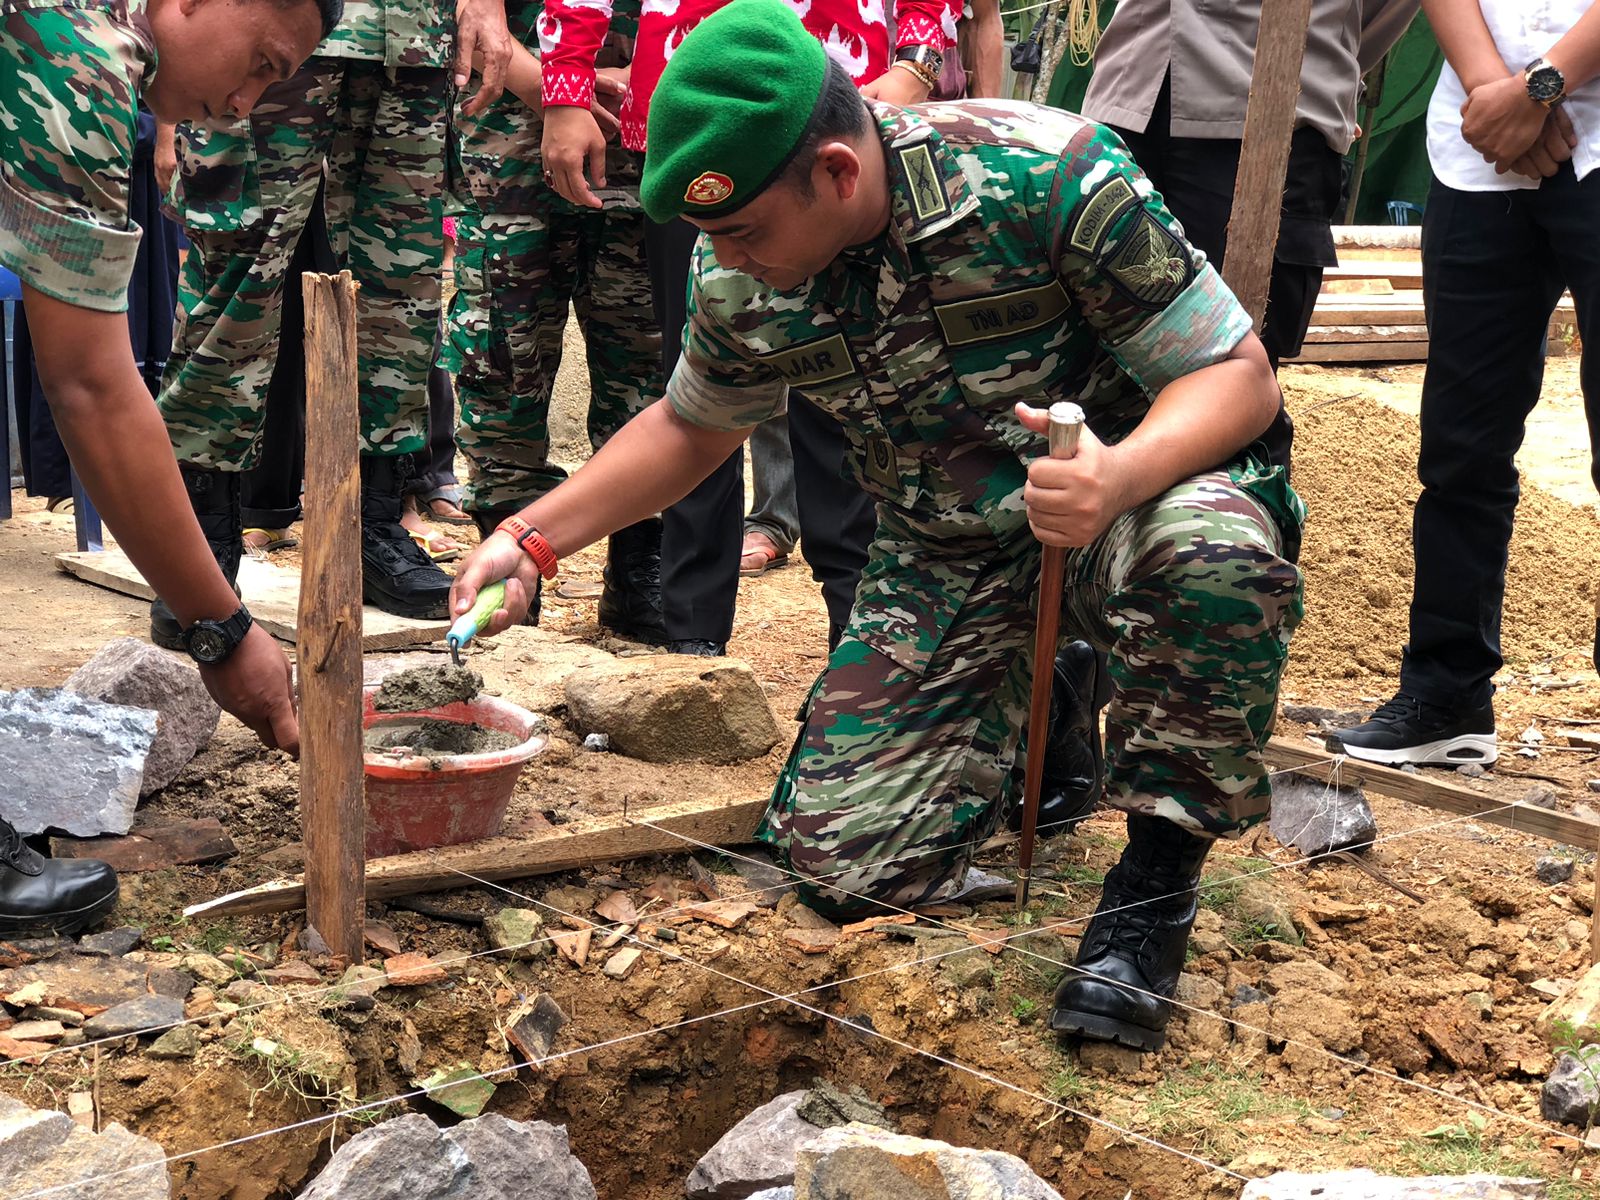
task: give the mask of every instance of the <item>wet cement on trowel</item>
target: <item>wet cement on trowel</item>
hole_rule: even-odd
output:
[[[414,713],[456,702],[470,701],[480,694],[484,685],[481,675],[468,669],[451,665],[415,667],[398,672],[384,679],[374,699],[374,710],[387,713]]]
[[[429,758],[504,750],[519,744],[519,739],[510,733],[473,723],[428,718],[416,720],[393,720],[376,723],[365,731],[364,744],[367,751],[386,751],[404,747]],[[374,700],[374,710],[385,713],[412,714],[453,703],[469,701],[479,695],[484,683],[479,673],[452,665],[413,667],[385,678]]]

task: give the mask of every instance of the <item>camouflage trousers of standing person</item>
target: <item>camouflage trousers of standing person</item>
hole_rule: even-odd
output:
[[[1036,596],[1019,594],[1013,573],[997,560],[979,565],[974,584],[920,673],[863,643],[861,635],[913,616],[896,608],[898,578],[939,568],[940,548],[929,544],[892,509],[880,506],[880,523],[849,626],[807,702],[800,735],[780,777],[760,833],[802,877],[807,901],[844,914],[875,901],[906,907],[954,895],[977,846],[1002,824],[1012,797],[1009,782],[1029,708]],[[1107,802],[1119,808],[1166,817],[1201,835],[1237,836],[1268,813],[1271,791],[1264,756],[1291,634],[1303,614],[1302,581],[1280,523],[1228,470],[1196,476],[1121,516],[1089,547],[1068,551],[1061,638],[1083,637],[1108,652],[1115,693],[1106,714]]]
[[[547,191],[548,201],[517,215],[471,212],[459,219],[455,280],[444,362],[456,371],[461,416],[456,441],[471,465],[462,500],[467,510],[484,511],[522,506],[554,488],[567,474],[549,459],[549,413],[570,303],[585,339],[589,385],[587,433],[594,450],[663,392],[659,332],[655,324],[643,244],[644,216],[638,208],[579,209]]]
[[[446,68],[385,68],[381,63],[314,57],[291,79],[269,87],[249,120],[225,131],[188,129],[180,139],[179,171],[172,204],[192,243],[180,280],[179,320],[159,402],[178,460],[198,466],[238,471],[254,465],[267,390],[276,358],[284,278],[326,168],[326,215],[334,252],[358,281],[357,313],[362,453],[389,456],[420,450],[427,432],[427,379],[437,347],[443,248],[441,221],[450,84]]]

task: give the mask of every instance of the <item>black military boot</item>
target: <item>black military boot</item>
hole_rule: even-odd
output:
[[[1092,812],[1103,792],[1104,759],[1099,713],[1110,698],[1111,687],[1103,656],[1087,642],[1078,639],[1059,651],[1054,664],[1050,725],[1044,759],[1037,830],[1043,835],[1067,833]],[[1022,808],[1020,803],[1011,810],[1010,821],[1013,832],[1021,832]],[[1020,768],[1015,794],[1022,795]]]
[[[472,510],[469,514],[476,525],[482,540],[487,540],[495,531],[500,523],[508,517],[513,516],[520,512],[520,508],[514,506],[480,510]],[[542,576],[536,576],[528,613],[523,623],[528,626],[535,626],[539,624],[542,602]]]
[[[237,578],[243,550],[242,521],[240,502],[240,474],[180,464],[180,471],[190,503],[213,555],[235,594],[239,592]],[[151,604],[151,640],[155,645],[174,650],[183,650],[182,628],[165,601],[158,597]]]
[[[1060,1035],[1115,1042],[1142,1051],[1157,1051],[1164,1045],[1173,994],[1184,963],[1189,933],[1195,918],[1200,870],[1213,842],[1162,818],[1130,813],[1127,821],[1130,841],[1118,864],[1106,875],[1101,902],[1082,939],[1076,961],[1056,990],[1050,1026]]]
[[[105,862],[89,859],[49,860],[30,848],[10,824],[0,819],[0,937],[18,937],[73,934],[99,921],[115,907],[119,891],[116,873]]]
[[[603,574],[604,586],[598,607],[598,623],[618,633],[644,642],[659,644],[667,640],[663,620],[660,575],[662,524],[660,517],[653,517],[616,531],[609,538],[606,563]]]
[[[420,619],[443,619],[447,617],[451,579],[410,536],[401,523],[404,486],[412,460],[409,455],[376,456],[363,454],[360,460],[361,488],[361,534],[364,601],[397,616]]]

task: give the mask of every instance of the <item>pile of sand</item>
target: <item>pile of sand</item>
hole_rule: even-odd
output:
[[[1291,644],[1291,670],[1300,685],[1375,677],[1389,683],[1396,678],[1405,637],[1412,580],[1411,521],[1418,485],[1415,474],[1419,437],[1416,419],[1365,397],[1337,398],[1297,389],[1288,395],[1296,425],[1294,480],[1310,511],[1301,563],[1306,576],[1307,616]],[[1525,669],[1568,651],[1588,652],[1593,639],[1596,568],[1600,561],[1600,520],[1592,509],[1575,507],[1524,482],[1511,549],[1501,638],[1508,666]]]

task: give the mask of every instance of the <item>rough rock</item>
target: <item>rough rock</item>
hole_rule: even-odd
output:
[[[1538,1018],[1536,1029],[1541,1036],[1553,1043],[1562,1039],[1563,1031],[1562,1027],[1568,1025],[1577,1030],[1585,1030],[1600,1022],[1600,964],[1597,964],[1550,1004]]]
[[[797,1110],[807,1094],[804,1090],[782,1095],[756,1109],[734,1126],[702,1157],[686,1181],[686,1191],[691,1200],[744,1200],[753,1193],[793,1183],[796,1157],[800,1146],[822,1131],[798,1115]]]
[[[522,1054],[526,1061],[536,1063],[548,1056],[554,1045],[556,1036],[567,1021],[567,1016],[549,994],[540,993],[531,1003],[527,1003],[512,1012],[505,1022],[506,1037]]]
[[[1413,921],[1423,938],[1438,945],[1456,961],[1461,961],[1471,949],[1493,945],[1495,928],[1461,895],[1447,895],[1427,902],[1414,912]]]
[[[1002,1152],[959,1148],[940,1142],[896,1134],[869,1126],[852,1124],[825,1131],[799,1149],[795,1171],[795,1200],[859,1200],[863,1197],[892,1197],[896,1200],[939,1200],[967,1196],[1002,1196],[1009,1200],[1061,1200],[1060,1195],[1030,1170],[1020,1158]]]
[[[1299,960],[1275,965],[1267,972],[1263,982],[1267,990],[1275,994],[1296,990],[1309,990],[1329,995],[1343,994],[1347,987],[1346,981],[1336,973],[1316,962],[1308,960]]]
[[[570,718],[580,733],[605,732],[614,750],[638,759],[656,762],[700,761],[723,764],[745,761],[767,753],[779,740],[779,731],[764,690],[747,664],[733,659],[690,660],[678,655],[651,655],[576,670],[566,679],[565,692]]]
[[[1233,905],[1234,914],[1241,920],[1254,923],[1263,929],[1284,938],[1292,939],[1297,937],[1297,929],[1293,917],[1293,907],[1285,895],[1268,880],[1254,878],[1243,881]]]
[[[746,1200],[795,1200],[795,1193],[793,1187],[786,1186],[772,1189],[765,1189],[746,1198]]]
[[[1593,1117],[1600,1114],[1600,1045],[1586,1045],[1579,1051],[1584,1061],[1580,1062],[1578,1056],[1568,1053],[1561,1056],[1554,1071],[1542,1086],[1540,1100],[1541,1115],[1548,1121],[1586,1127]]]
[[[168,1030],[153,1042],[145,1053],[154,1059],[191,1059],[195,1057],[200,1047],[199,1033],[193,1025],[180,1025]]]
[[[1464,1071],[1482,1071],[1489,1062],[1481,1018],[1464,999],[1453,999],[1440,1002],[1423,1011],[1418,1019],[1418,1032],[1425,1042],[1432,1046],[1453,1069]]]
[[[13,1006],[58,1008],[93,1016],[125,1001],[136,999],[146,994],[146,971],[143,965],[123,959],[112,959],[101,956],[63,953],[53,958],[0,972],[0,996]]]
[[[1546,1194],[1546,1186],[1543,1180],[1488,1175],[1438,1176],[1407,1178],[1381,1176],[1368,1169],[1316,1174],[1279,1173],[1248,1182],[1240,1196],[1240,1200],[1352,1200],[1541,1200]]]
[[[481,1115],[493,1096],[496,1084],[464,1062],[452,1068],[443,1068],[426,1077],[413,1080],[414,1085],[427,1091],[427,1099],[448,1109],[462,1118],[475,1118]]]
[[[1275,1041],[1319,1044],[1337,1053],[1345,1053],[1360,1046],[1362,1038],[1362,1027],[1350,1005],[1339,999],[1311,989],[1297,989],[1278,994],[1270,1003],[1267,1030]]]
[[[1270,826],[1272,834],[1284,845],[1293,847],[1307,857],[1371,844],[1378,831],[1374,814],[1362,790],[1358,788],[1338,788],[1296,774],[1273,776]]]
[[[36,1110],[0,1094],[0,1160],[5,1163],[4,1195],[21,1197],[50,1189],[57,1200],[99,1200],[113,1193],[118,1200],[168,1200],[171,1192],[162,1148],[155,1142],[132,1134],[115,1122],[96,1135],[62,1112]],[[105,1183],[81,1182],[115,1173],[114,1191],[108,1192]]]
[[[152,994],[119,1004],[92,1018],[83,1027],[87,1038],[96,1039],[162,1030],[183,1021],[184,1003],[172,997]]]
[[[770,863],[754,861],[745,856],[732,860],[735,870],[746,885],[748,893],[744,898],[765,909],[775,908],[783,897],[794,890],[796,885],[792,877]]]
[[[1555,885],[1569,880],[1572,876],[1574,868],[1573,860],[1557,855],[1543,855],[1535,862],[1535,873],[1540,882],[1550,885]]]
[[[121,957],[137,947],[143,935],[142,927],[124,926],[88,935],[80,939],[79,946],[83,952],[111,957]]]
[[[318,1177],[301,1194],[299,1200],[490,1200],[597,1200],[585,1167],[570,1153],[566,1129],[539,1121],[515,1122],[496,1114],[468,1120],[444,1132],[424,1115],[413,1114],[389,1120],[361,1133],[341,1147]]]
[[[608,977],[619,980],[627,979],[643,954],[643,950],[637,947],[628,947],[618,950],[606,960],[602,968],[603,973]]]
[[[23,834],[37,834],[53,828],[84,838],[106,833],[124,834],[131,828],[147,756],[156,734],[158,718],[152,711],[102,703],[62,689],[25,689],[0,695],[0,778],[7,779],[6,819]]]
[[[1292,704],[1284,704],[1281,708],[1281,715],[1287,720],[1329,729],[1346,728],[1362,722],[1367,719],[1368,713],[1361,711],[1341,710],[1320,706]]]
[[[159,714],[156,735],[145,761],[140,794],[146,796],[166,786],[215,734],[222,711],[208,693],[197,670],[188,661],[131,636],[108,643],[66,680],[66,688],[86,697],[107,703],[149,710]]]
[[[888,1129],[892,1128],[892,1124],[883,1105],[876,1103],[859,1086],[851,1085],[847,1091],[843,1091],[825,1080],[819,1080],[806,1095],[798,1110],[798,1116],[819,1128],[830,1128],[854,1123]]]
[[[522,960],[533,960],[549,952],[549,943],[544,934],[544,920],[537,911],[517,908],[505,908],[485,920],[484,929],[491,946],[507,951],[507,958]]]

